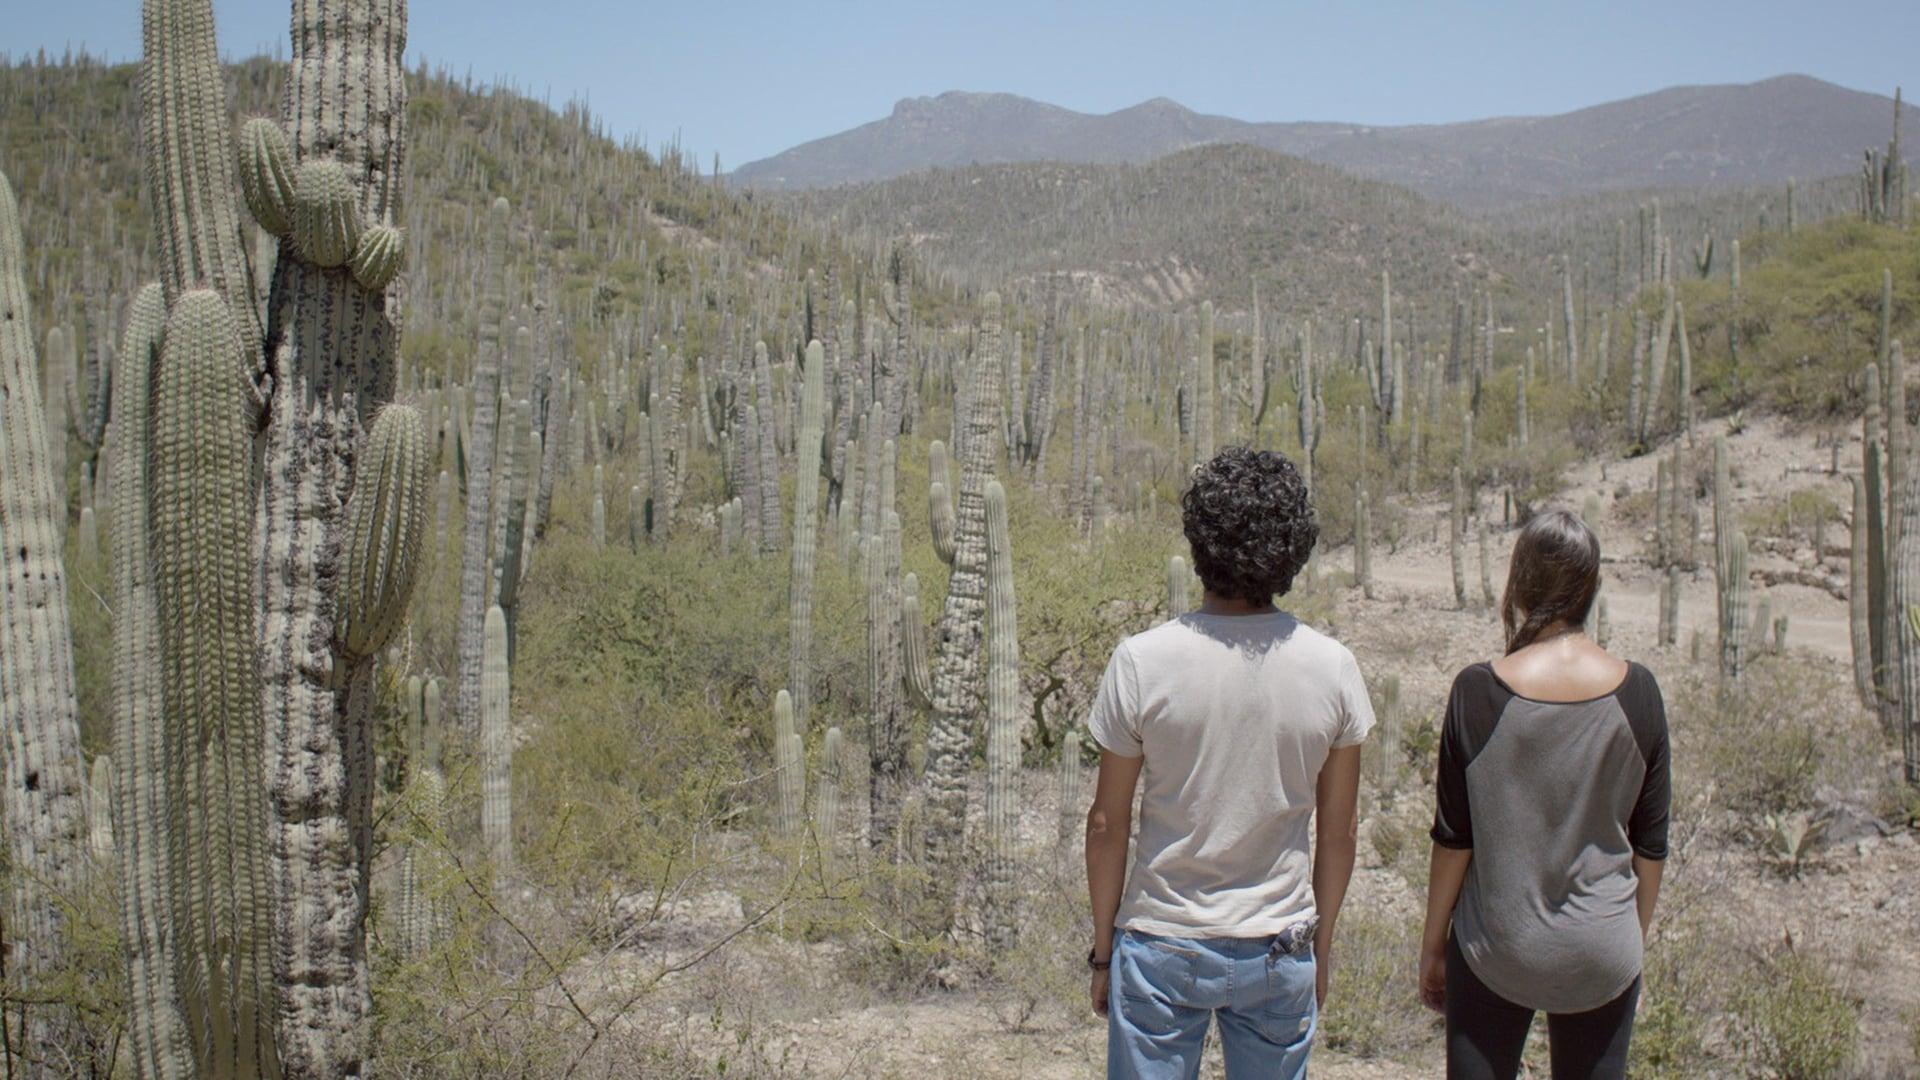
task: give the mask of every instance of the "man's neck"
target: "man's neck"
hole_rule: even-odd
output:
[[[1221,596],[1205,590],[1199,610],[1202,614],[1232,616],[1252,616],[1272,614],[1278,610],[1270,600],[1258,603],[1240,598]]]

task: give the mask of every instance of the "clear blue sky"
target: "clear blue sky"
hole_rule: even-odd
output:
[[[584,95],[617,133],[641,135],[654,145],[678,133],[706,164],[717,149],[725,169],[888,114],[895,99],[953,89],[1010,91],[1086,111],[1105,112],[1163,95],[1201,111],[1254,120],[1336,120],[1383,124],[1559,112],[1677,84],[1740,82],[1796,71],[1864,90],[1920,89],[1920,1],[1667,0],[1495,2],[1372,0],[1309,3],[1043,2],[1013,0],[739,3],[687,0],[669,4],[596,0],[411,0],[410,53],[487,81],[498,75],[556,102]],[[13,54],[74,45],[116,60],[138,55],[138,0],[22,0],[4,20],[0,49]],[[277,0],[216,0],[223,53],[234,57],[285,46],[288,5]]]

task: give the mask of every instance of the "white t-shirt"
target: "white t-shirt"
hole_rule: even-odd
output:
[[[1121,928],[1177,937],[1260,937],[1273,935],[1314,913],[1309,846],[1317,778],[1331,748],[1361,744],[1375,721],[1365,683],[1349,649],[1284,612],[1247,616],[1188,614],[1121,642],[1109,662],[1089,718],[1090,733],[1102,748],[1122,756],[1145,756],[1136,849],[1116,922]]]

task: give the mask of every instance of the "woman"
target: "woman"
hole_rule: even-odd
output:
[[[1657,897],[1666,845],[1669,788],[1667,731],[1660,689],[1645,667],[1615,658],[1588,639],[1582,629],[1599,587],[1600,546],[1589,528],[1571,512],[1539,514],[1523,528],[1515,545],[1501,611],[1508,638],[1504,657],[1465,668],[1452,685],[1440,745],[1427,918],[1419,966],[1420,996],[1445,1016],[1449,1078],[1514,1078],[1534,1012],[1547,1012],[1554,1078],[1623,1077],[1640,981],[1643,943]]]
[[[1348,649],[1275,607],[1312,551],[1318,533],[1304,481],[1292,463],[1277,453],[1230,447],[1196,470],[1182,499],[1183,529],[1206,594],[1201,607],[1120,643],[1111,658],[1089,717],[1089,731],[1101,749],[1097,791],[1088,815],[1085,849],[1094,935],[1089,954],[1091,1005],[1109,1020],[1108,1077],[1126,1080],[1197,1078],[1209,1029],[1217,1022],[1228,1079],[1290,1080],[1304,1075],[1328,981],[1335,927],[1354,862],[1360,746],[1374,720],[1364,681]],[[1128,852],[1136,788],[1141,789],[1138,839]]]

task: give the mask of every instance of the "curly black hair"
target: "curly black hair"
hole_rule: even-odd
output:
[[[1282,454],[1239,446],[1225,448],[1194,471],[1182,496],[1183,532],[1191,547],[1194,568],[1209,593],[1264,604],[1288,592],[1298,571],[1305,565],[1318,538],[1318,528],[1307,488],[1295,464]]]

